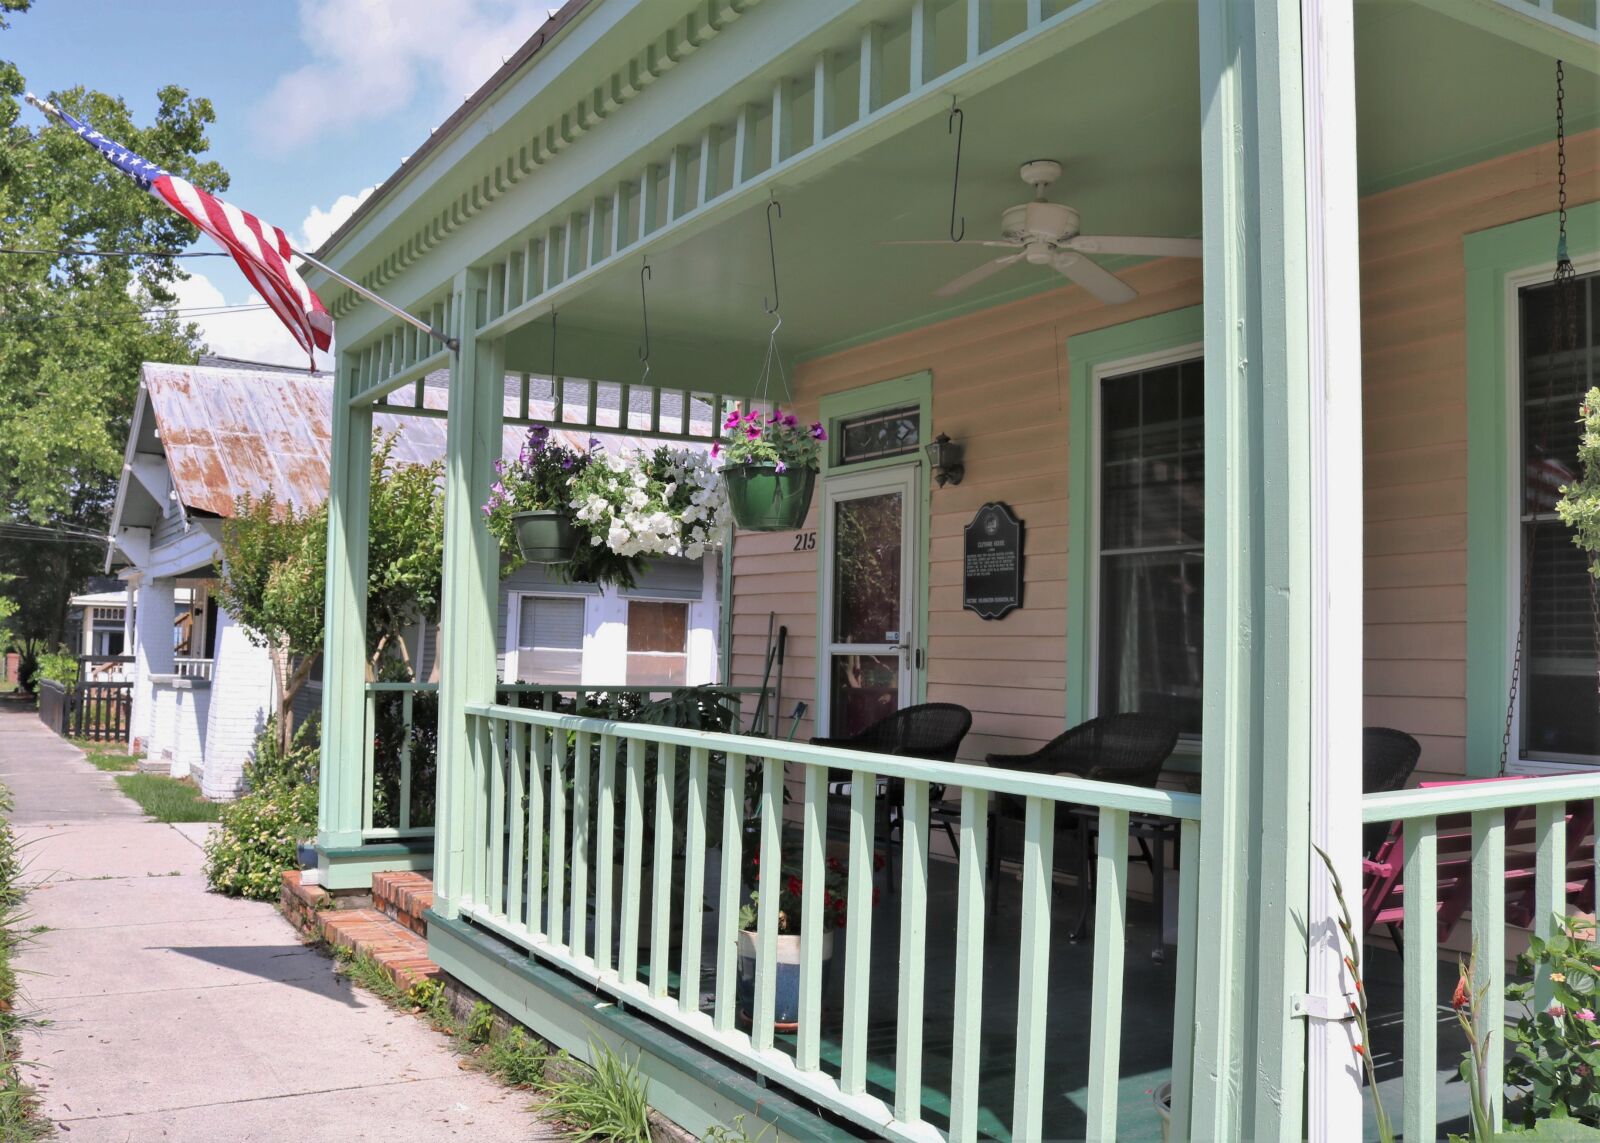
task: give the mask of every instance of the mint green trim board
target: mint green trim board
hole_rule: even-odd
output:
[[[1497,774],[1508,697],[1517,609],[1516,562],[1518,558],[1516,465],[1513,378],[1508,374],[1517,345],[1511,343],[1509,303],[1514,302],[1508,279],[1525,271],[1554,266],[1557,223],[1554,212],[1467,235],[1463,240],[1466,281],[1468,476],[1466,717],[1467,721],[1466,768],[1471,777]],[[1600,254],[1600,203],[1588,203],[1568,210],[1569,254],[1576,260]],[[1511,760],[1521,753],[1513,742]]]
[[[912,509],[920,513],[917,560],[916,647],[926,665],[928,652],[928,636],[932,476],[923,446],[936,435],[933,425],[933,372],[927,370],[824,396],[820,398],[818,420],[826,427],[830,438],[823,448],[816,503],[821,511],[828,475],[853,474],[891,466],[914,464],[917,468],[918,503]],[[914,453],[839,467],[833,463],[838,420],[867,412],[914,406],[919,409],[922,442]],[[824,541],[829,531],[818,518],[818,574],[816,631],[817,647],[814,720],[827,708],[826,691],[829,684],[827,613],[823,601],[828,593],[829,555]],[[912,669],[913,690],[909,703],[926,702],[926,669]],[[818,734],[828,734],[827,729],[819,727]]]
[[[1078,334],[1067,339],[1070,390],[1068,458],[1069,468],[1066,724],[1071,727],[1094,716],[1091,700],[1095,651],[1089,634],[1095,630],[1093,607],[1094,558],[1098,548],[1094,535],[1098,520],[1095,429],[1095,378],[1103,367],[1116,362],[1203,343],[1203,307],[1192,306]]]

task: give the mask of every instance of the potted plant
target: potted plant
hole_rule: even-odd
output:
[[[775,408],[772,413],[731,411],[723,427],[729,440],[714,447],[713,454],[727,453],[723,471],[731,510],[740,527],[752,531],[781,531],[801,528],[809,508],[819,464],[820,444],[828,438],[820,421],[804,427],[794,415]]]
[[[521,561],[551,565],[570,562],[581,538],[568,506],[572,481],[589,463],[590,458],[552,440],[548,427],[536,426],[530,429],[516,459],[510,462],[497,460],[494,466],[496,478],[483,509],[490,529],[505,550],[514,551]]]
[[[778,927],[775,967],[774,1028],[789,1032],[798,1028],[801,955],[802,904],[807,888],[797,868],[786,863],[779,878]],[[833,933],[847,924],[848,884],[845,867],[836,857],[827,860],[820,888],[822,899],[821,970],[825,971],[833,955]],[[759,892],[752,890],[740,913],[738,998],[739,1010],[746,1020],[752,1018],[755,994],[755,969]],[[879,890],[873,888],[873,905],[878,904]],[[881,858],[875,858],[875,868],[881,868]]]

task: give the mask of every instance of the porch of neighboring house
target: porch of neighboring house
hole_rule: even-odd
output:
[[[1507,0],[1341,5],[894,0],[653,5],[569,3],[319,253],[459,341],[453,351],[313,274],[339,324],[318,853],[324,884],[350,890],[426,851],[435,869],[426,951],[444,972],[582,1058],[600,1041],[636,1052],[660,1110],[697,1133],[742,1113],[792,1138],[852,1131],[902,1138],[1160,1138],[1155,1093],[1169,1083],[1172,1139],[1370,1134],[1331,891],[1311,845],[1331,853],[1364,937],[1381,1095],[1409,1139],[1461,1125],[1454,950],[1475,946],[1492,1027],[1522,927],[1593,909],[1600,728],[1583,557],[1552,524],[1549,465],[1575,448],[1568,408],[1595,382],[1600,255],[1600,38],[1593,18]],[[720,660],[741,712],[727,734],[620,720],[506,689],[500,676],[499,557],[480,517],[504,430],[532,425],[705,443],[731,407],[779,403],[830,431],[810,516],[799,530],[728,538]],[[448,418],[445,586],[438,686],[375,687],[363,677],[366,482],[372,416]],[[987,756],[1025,754],[1088,719],[1122,710],[1171,721],[1178,741],[1153,787],[1033,771]],[[1075,210],[1084,233],[1200,237],[1204,259],[988,249],[1042,158],[1062,165],[1039,199]],[[973,716],[954,762],[809,745],[920,702],[958,703]],[[1022,521],[1019,608],[987,620],[970,607],[964,529],[990,503]],[[1585,315],[1567,345],[1548,340],[1556,227],[1555,64],[1564,58],[1566,229]],[[1396,728],[1417,744],[1409,790],[1362,793],[1363,724]],[[835,929],[806,895],[797,940],[779,937],[780,878],[820,884],[833,860],[845,887]],[[1382,878],[1385,852],[1405,891],[1385,890],[1404,949],[1360,919],[1363,881]],[[958,474],[925,451],[943,433],[963,450]],[[788,631],[782,686],[769,670],[769,631]],[[431,406],[426,377],[450,369],[448,410]],[[1397,821],[1405,849],[1367,846]],[[1518,634],[1526,669],[1510,689]]]

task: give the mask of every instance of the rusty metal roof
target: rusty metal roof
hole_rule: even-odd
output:
[[[145,363],[141,378],[179,501],[189,511],[227,518],[240,495],[272,496],[303,514],[325,501],[329,484],[333,383],[328,375],[257,369]],[[427,464],[446,456],[446,420],[374,412],[374,429],[399,434],[392,455],[398,463]],[[604,448],[625,451],[653,447],[655,443],[626,436],[596,433]],[[502,456],[516,455],[527,430],[508,425],[502,433]],[[565,444],[580,451],[587,448],[588,432],[558,431]],[[426,405],[442,409],[447,394],[428,388]],[[551,416],[554,410],[529,403],[534,416]]]

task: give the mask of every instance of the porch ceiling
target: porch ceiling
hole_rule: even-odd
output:
[[[1089,41],[961,101],[965,116],[958,213],[966,218],[966,241],[959,248],[878,246],[881,240],[941,239],[948,227],[954,142],[942,113],[926,118],[859,156],[801,183],[776,186],[784,213],[775,226],[783,321],[780,343],[787,360],[813,355],[1065,284],[1055,273],[1019,263],[955,299],[936,299],[933,289],[1001,252],[977,244],[998,234],[1000,212],[1029,196],[1016,167],[1030,158],[1056,158],[1066,170],[1049,197],[1079,210],[1085,233],[1199,235],[1201,212],[1197,20],[1188,0],[1168,0],[1107,29]],[[1366,0],[1356,6],[1361,190],[1369,193],[1543,142],[1553,133],[1553,68],[1547,57],[1409,0]],[[653,384],[749,392],[759,371],[772,321],[761,308],[772,289],[763,209],[757,205],[667,247],[647,244],[653,276],[648,286]],[[563,373],[628,382],[640,380],[640,261],[610,271],[561,309],[557,367]],[[543,373],[550,365],[548,319],[540,319],[512,333],[506,346],[509,367]],[[1567,69],[1568,132],[1600,123],[1600,89],[1590,71]],[[1575,188],[1577,201],[1594,196],[1594,188]]]

